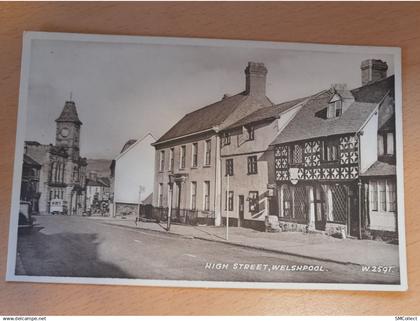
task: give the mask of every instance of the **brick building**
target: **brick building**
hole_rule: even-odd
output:
[[[198,216],[199,221],[214,222],[216,226],[222,224],[222,177],[221,148],[222,140],[221,131],[246,116],[261,108],[274,105],[265,95],[267,70],[263,63],[250,62],[245,70],[245,91],[232,96],[225,95],[221,100],[186,115],[153,144],[156,150],[153,201],[153,206],[161,208],[168,208],[172,202],[173,218],[181,219],[191,213]]]

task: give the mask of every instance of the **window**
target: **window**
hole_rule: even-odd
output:
[[[378,144],[378,155],[380,156],[384,155],[384,137],[381,135],[379,133],[377,138]]]
[[[204,184],[204,205],[203,207],[205,211],[209,211],[210,209],[210,181],[205,181]]]
[[[254,127],[250,126],[247,126],[246,129],[248,137],[248,140],[254,140],[255,138],[255,134]]]
[[[257,160],[257,156],[249,156],[248,159],[248,174],[256,174],[258,173]]]
[[[390,132],[386,134],[386,154],[390,155],[394,155],[394,134],[391,132]]]
[[[205,160],[204,164],[208,166],[209,165],[211,164],[211,140],[206,140],[205,143]]]
[[[234,172],[233,161],[233,159],[226,159],[226,163],[225,176],[233,176]]]
[[[251,213],[255,213],[259,212],[259,195],[258,191],[251,191],[250,190],[248,199],[249,203],[249,212]]]
[[[163,184],[161,183],[159,183],[158,190],[158,207],[162,207],[163,203]]]
[[[379,210],[382,211],[386,211],[386,187],[385,182],[384,180],[380,180],[379,182],[378,180],[378,186],[379,204]]]
[[[387,210],[390,212],[395,212],[396,210],[396,193],[395,184],[393,181],[389,180],[387,180],[387,196],[388,194],[387,201]]]
[[[180,154],[180,169],[184,169],[185,168],[186,152],[186,147],[184,144],[182,147],[181,145]]]
[[[301,145],[297,144],[290,146],[289,155],[290,158],[289,161],[292,164],[299,164],[303,163],[303,148]]]
[[[340,117],[342,113],[342,101],[340,100],[334,102],[335,108],[335,117]]]
[[[230,145],[231,143],[231,138],[230,133],[225,133],[222,137],[222,144],[223,146]]]
[[[192,167],[197,167],[198,163],[198,145],[197,143],[193,143],[192,146]]]
[[[164,169],[165,157],[165,151],[161,150],[163,151],[160,151],[159,169],[161,171],[165,170]]]
[[[338,159],[338,141],[334,139],[335,140],[323,141],[322,144],[322,160],[326,162],[330,162],[337,161]]]
[[[170,166],[169,170],[172,171],[174,170],[174,148],[171,148],[170,151]]]
[[[227,192],[226,190],[225,195],[225,210],[229,211],[233,211],[234,196],[234,192],[232,191]]]
[[[378,197],[377,182],[375,181],[370,187],[370,202],[371,210],[373,211],[377,211],[378,209]]]
[[[331,101],[329,104],[327,111],[327,118],[333,118],[340,117],[342,114],[342,103],[341,99],[337,99],[339,100]]]
[[[396,212],[396,198],[395,181],[388,179],[383,179],[381,180],[372,180],[369,187],[370,189],[370,211],[391,212]]]
[[[196,204],[197,188],[197,183],[195,182],[191,182],[191,210],[196,210]]]

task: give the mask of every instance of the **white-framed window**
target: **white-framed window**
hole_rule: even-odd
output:
[[[257,174],[258,172],[258,165],[257,156],[249,156],[247,159],[248,175]]]
[[[225,170],[225,176],[233,176],[234,174],[234,166],[233,159],[226,159],[225,166],[226,167]]]
[[[197,182],[193,181],[192,183],[191,181],[191,200],[190,209],[192,210],[196,210],[197,206],[196,202],[197,198]]]
[[[338,100],[332,101],[330,102],[328,106],[327,113],[327,118],[333,118],[340,117],[342,114],[342,100],[340,99],[336,99]]]
[[[186,146],[184,145],[182,145],[180,149],[180,169],[184,169],[185,168],[186,158]]]
[[[258,191],[249,191],[248,202],[249,200],[249,212],[252,213],[258,213],[259,211],[259,195]]]
[[[205,156],[204,165],[208,166],[209,165],[211,164],[211,140],[206,140],[205,143]]]
[[[252,126],[246,126],[245,129],[246,127],[247,135],[247,140],[251,141],[255,139],[255,128]]]
[[[174,148],[170,148],[170,157],[169,170],[172,171],[174,170]]]
[[[205,211],[209,211],[210,209],[210,181],[204,181],[203,190],[204,188],[203,208]]]
[[[161,183],[159,183],[158,188],[158,207],[162,207],[163,205],[163,184]]]
[[[396,212],[396,191],[395,180],[389,179],[378,179],[376,180],[371,180],[369,184],[370,194],[369,192],[370,200],[370,211],[387,212]]]
[[[222,146],[230,145],[231,143],[231,137],[230,133],[224,133],[222,137]]]
[[[160,152],[159,165],[159,169],[160,171],[164,171],[165,157],[165,151],[163,150],[161,151]]]
[[[394,155],[395,151],[394,144],[394,133],[392,132],[387,132],[389,133],[379,134],[378,137],[378,153],[380,156],[385,155]]]
[[[232,191],[226,191],[225,194],[225,210],[229,211],[233,211],[234,209],[234,192]]]
[[[194,168],[198,166],[198,143],[193,143],[192,146],[192,153],[191,166]]]
[[[387,139],[386,140],[386,154],[390,155],[394,155],[394,133],[392,132],[390,132],[386,134]]]

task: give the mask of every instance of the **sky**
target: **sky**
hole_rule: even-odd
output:
[[[359,53],[346,53],[294,50],[272,48],[232,47],[131,43],[87,42],[64,40],[48,40],[34,39],[31,44],[27,107],[27,123],[25,129],[25,140],[33,140],[45,144],[55,143],[55,120],[60,114],[65,102],[71,95],[76,104],[80,119],[83,123],[81,131],[80,148],[82,157],[112,159],[119,153],[126,141],[143,137],[150,132],[157,139],[186,114],[221,99],[225,93],[235,94],[245,90],[245,71],[248,61],[263,62],[267,68],[267,95],[275,104],[296,98],[307,96],[328,88],[334,83],[346,83],[350,89],[361,86],[360,62],[366,59],[381,59],[389,63],[388,75],[394,74],[393,55],[369,54],[362,46]]]

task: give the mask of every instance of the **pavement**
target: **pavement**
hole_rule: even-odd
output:
[[[88,217],[92,220],[98,220],[107,224],[118,225],[136,229],[142,229],[174,234],[193,238],[224,243],[285,254],[338,263],[374,266],[388,266],[399,267],[399,250],[398,245],[374,240],[340,239],[319,233],[285,232],[274,233],[262,232],[245,228],[233,227],[229,227],[228,236],[228,240],[226,237],[226,227],[204,226],[191,226],[172,224],[169,232],[166,231],[166,222],[159,223],[142,221],[135,225],[135,216],[128,216],[124,219],[120,218],[100,217]]]
[[[365,270],[360,266],[352,264],[342,264],[305,258],[272,251],[264,251],[249,247],[203,239],[155,230],[135,227],[134,222],[123,223],[113,219],[113,223],[108,223],[106,219],[59,215],[61,216],[37,216],[35,225],[31,230],[20,231],[18,239],[18,261],[16,267],[16,275],[77,277],[127,278],[165,280],[233,281],[264,282],[347,283],[382,284],[399,284],[399,269],[394,269],[388,273],[380,273]],[[303,266],[310,266],[314,270],[292,270]],[[177,225],[172,227],[174,231],[179,230]],[[190,230],[196,228],[184,227]]]

